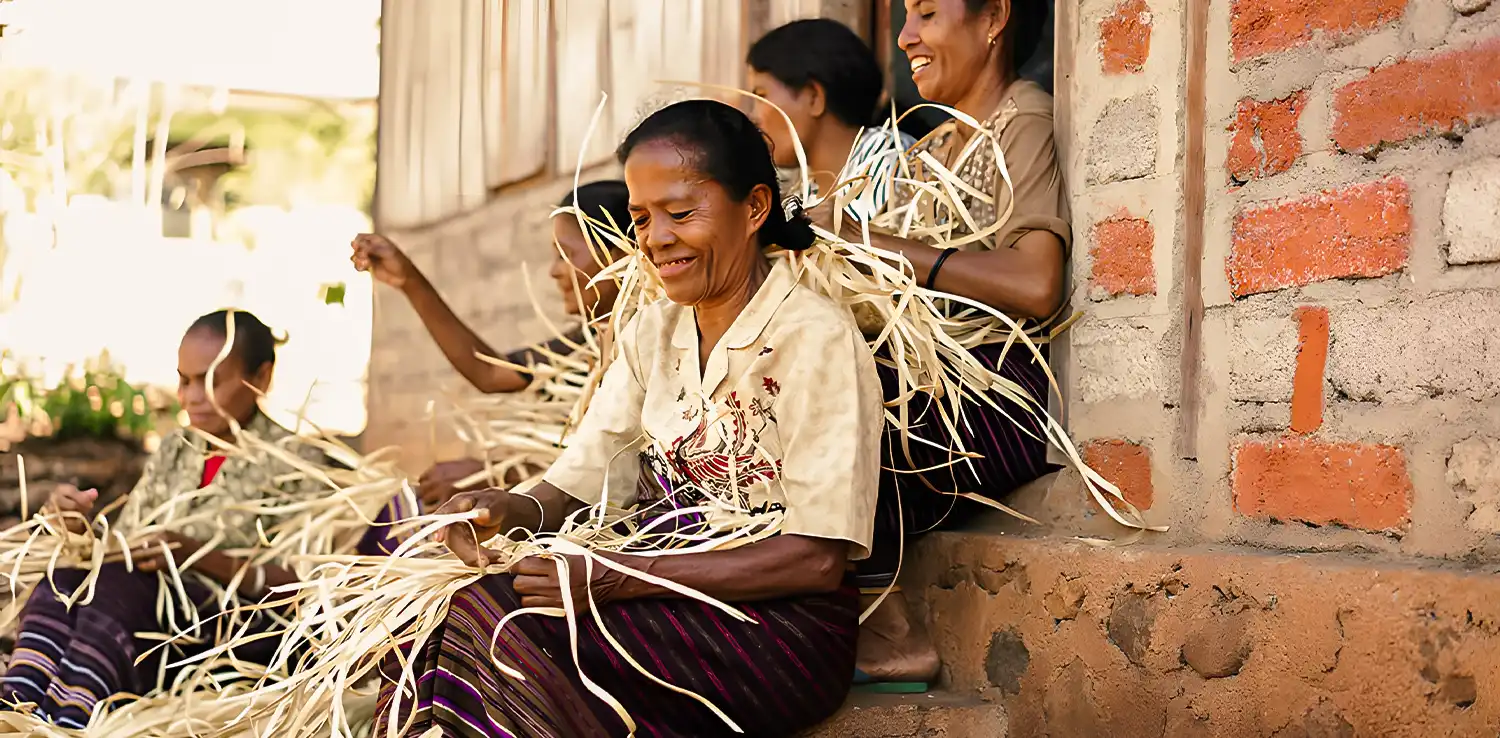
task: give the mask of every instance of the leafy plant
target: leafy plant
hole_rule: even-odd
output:
[[[13,406],[30,435],[50,437],[61,441],[82,438],[108,439],[112,438],[141,439],[156,428],[161,416],[175,417],[179,409],[174,399],[164,394],[131,385],[109,361],[106,353],[79,374],[71,371],[54,387],[46,390],[35,378],[19,374],[0,378],[0,418],[8,416]]]

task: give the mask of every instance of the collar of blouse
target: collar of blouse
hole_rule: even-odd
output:
[[[798,275],[791,262],[795,255],[790,252],[784,252],[770,257],[773,262],[771,272],[751,300],[737,317],[723,337],[711,350],[697,390],[706,395],[712,395],[726,378],[728,367],[727,350],[746,348],[756,341],[798,282]],[[691,307],[680,311],[673,332],[672,345],[675,350],[686,352],[691,358],[691,362],[683,362],[685,367],[699,367],[699,344],[695,312]],[[685,373],[689,388],[698,377],[696,371]]]

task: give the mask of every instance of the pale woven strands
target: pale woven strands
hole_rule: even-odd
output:
[[[483,572],[462,564],[428,538],[437,528],[467,519],[472,515],[426,516],[414,522],[421,528],[390,558],[308,554],[295,559],[310,569],[299,583],[283,589],[298,602],[288,641],[254,690],[225,693],[208,709],[190,694],[182,700],[193,713],[228,719],[202,735],[347,736],[368,729],[366,710],[378,686],[370,682],[377,665],[405,645],[420,649],[442,620],[452,594],[491,572],[502,572],[521,557],[539,555],[553,558],[565,583],[571,554],[587,567],[619,565],[596,554],[652,541],[651,555],[671,555],[733,547],[765,539],[780,530],[779,514],[753,516],[746,510],[734,526],[687,537],[629,524],[633,511],[607,509],[602,505],[577,512],[558,533],[492,541],[507,555]],[[1046,415],[1045,403],[977,363],[964,348],[1000,336],[1041,358],[1037,345],[1050,337],[1024,328],[997,311],[916,285],[909,266],[897,255],[826,234],[809,252],[776,257],[795,259],[802,281],[852,308],[873,333],[872,350],[882,349],[899,371],[905,392],[888,406],[888,420],[903,430],[908,426],[905,403],[918,392],[930,392],[945,400],[942,421],[954,430],[964,422],[964,402],[995,403],[992,392],[1041,419],[1049,441],[1066,451],[1095,498],[1116,521],[1133,528],[1145,527],[1114,486],[1084,465],[1060,425]],[[615,229],[626,255],[595,278],[621,281],[621,297],[608,321],[611,330],[661,293],[653,266]],[[956,193],[967,187],[940,166],[936,184],[915,182],[905,173],[902,182],[918,189],[933,211],[968,220]],[[905,235],[921,235],[941,247],[945,239],[942,223],[923,224],[918,206],[883,213],[877,224],[898,223],[892,230]],[[564,610],[521,610],[509,615],[566,617],[576,640],[579,612]],[[651,581],[738,616],[736,609],[666,581]],[[584,685],[634,726],[617,701],[583,675]],[[592,381],[585,381],[578,405],[566,415],[552,411],[548,418],[577,418],[586,404]],[[408,694],[416,676],[404,667],[396,700]],[[397,736],[403,726],[392,721],[374,728],[374,735]],[[306,658],[294,662],[292,644],[300,642],[308,648]],[[967,309],[950,314],[939,303],[961,304]],[[963,461],[967,452],[954,448],[955,464]],[[991,135],[980,141],[998,149],[998,143]],[[620,519],[627,522],[624,534],[612,525]],[[208,656],[217,657],[235,644],[229,643]],[[520,678],[497,660],[496,669]],[[731,504],[708,495],[709,505]],[[701,508],[678,511],[682,516],[701,512]]]
[[[1046,415],[1045,403],[976,362],[965,348],[1000,335],[1040,357],[1038,346],[1047,336],[1029,336],[1023,327],[995,310],[917,286],[909,268],[899,256],[824,233],[824,239],[805,253],[775,257],[794,259],[803,282],[864,314],[866,325],[876,329],[871,351],[883,348],[899,370],[905,390],[888,408],[888,420],[903,430],[907,427],[906,402],[918,392],[931,392],[946,400],[943,421],[952,429],[963,423],[964,402],[996,403],[996,394],[1041,419],[1049,441],[1064,449],[1083,474],[1095,498],[1121,524],[1143,528],[1136,513],[1107,480],[1085,467],[1060,425]],[[265,688],[287,696],[268,723],[281,735],[343,734],[336,707],[343,691],[368,679],[378,661],[406,643],[419,650],[445,615],[444,607],[453,593],[487,574],[459,564],[435,545],[414,540],[395,559],[379,561],[349,557],[326,559],[315,577],[299,585],[305,604],[296,627],[317,645],[297,675]],[[501,572],[526,555],[553,556],[565,583],[568,560],[558,554],[578,555],[586,566],[620,566],[596,554],[653,539],[654,555],[671,555],[743,545],[777,533],[779,516],[753,516],[746,510],[739,524],[687,539],[629,525],[629,533],[621,536],[611,525],[615,520],[630,520],[631,511],[609,510],[600,505],[577,513],[560,532],[494,542],[507,552],[506,560],[492,565],[487,572]],[[622,290],[608,330],[618,330],[629,315],[661,294],[654,266],[622,236],[617,244],[628,253],[595,277],[621,281]],[[913,183],[941,208],[957,203],[952,174],[942,174],[939,185]],[[578,613],[568,610],[516,611],[506,619],[529,615],[567,617],[576,640]],[[942,229],[909,217],[904,233],[919,232],[942,243]],[[582,674],[584,685],[633,725],[618,702]],[[469,516],[424,517],[420,541],[439,527]],[[676,586],[678,592],[735,614],[735,608]],[[403,670],[397,699],[409,698],[415,675]],[[393,721],[377,727],[376,735],[398,736],[402,727]],[[951,317],[940,304],[945,299],[967,307]],[[912,208],[886,214],[887,219],[919,210]],[[954,449],[955,464],[967,456],[962,449]],[[496,659],[495,668],[520,679]],[[707,494],[711,505],[732,504]],[[642,669],[642,678],[655,679]]]
[[[34,587],[53,585],[55,571],[76,568],[87,572],[83,583],[66,600],[69,607],[91,602],[102,565],[121,561],[133,571],[132,552],[141,552],[156,534],[198,522],[213,529],[223,513],[240,513],[257,520],[258,547],[250,550],[224,549],[224,553],[244,559],[244,564],[225,587],[199,576],[197,582],[208,588],[223,613],[211,627],[200,617],[183,583],[190,565],[222,542],[222,531],[203,543],[199,552],[179,563],[163,543],[167,564],[157,575],[164,581],[156,611],[167,632],[141,635],[163,642],[193,638],[213,630],[236,634],[227,641],[234,645],[273,636],[290,624],[273,609],[286,601],[272,598],[263,605],[242,601],[237,589],[255,567],[272,563],[290,567],[301,576],[310,576],[312,567],[304,557],[354,552],[382,509],[400,495],[413,510],[416,503],[393,465],[391,448],[365,457],[336,440],[289,435],[272,441],[243,428],[231,417],[232,443],[191,429],[219,454],[282,470],[259,500],[231,500],[203,508],[208,511],[175,516],[170,502],[154,510],[141,510],[126,531],[112,525],[107,516],[113,509],[98,510],[82,534],[69,531],[64,514],[38,514],[0,535],[0,573],[12,599],[0,616],[0,630],[10,630]],[[0,711],[0,724],[14,734],[45,736],[196,736],[239,733],[258,696],[250,691],[251,680],[265,680],[276,673],[232,659],[225,648],[174,664],[163,661],[155,686],[139,698],[120,694],[101,702],[84,731],[61,729],[30,715],[24,704],[14,711]],[[232,313],[226,320],[226,343],[207,372],[207,386],[214,387],[214,373],[235,346]],[[251,615],[263,611],[274,623],[269,633],[249,633]],[[221,494],[215,486],[181,493],[178,498]],[[169,684],[165,678],[166,667],[185,666]],[[20,462],[22,500],[27,500],[24,461]]]
[[[399,495],[410,496],[385,453],[363,456],[334,441],[292,436],[271,443],[243,429],[234,445],[213,439],[222,454],[244,456],[262,464],[277,464],[289,469],[277,482],[306,481],[314,493],[288,494],[272,488],[259,500],[231,504],[203,517],[176,517],[170,525],[157,523],[161,510],[145,512],[143,525],[127,533],[111,526],[101,510],[90,529],[80,534],[68,531],[59,515],[39,515],[0,535],[0,571],[13,598],[3,615],[5,628],[11,628],[32,588],[51,586],[52,572],[69,567],[88,571],[85,581],[68,599],[71,604],[87,604],[93,597],[92,585],[105,562],[127,562],[156,533],[195,521],[211,522],[224,510],[240,511],[274,522],[259,528],[260,545],[252,550],[224,550],[227,554],[245,557],[246,563],[227,587],[199,578],[213,593],[224,614],[211,625],[202,621],[184,588],[183,577],[193,560],[173,561],[158,575],[165,582],[157,609],[165,632],[149,636],[165,642],[218,628],[233,635],[230,645],[275,635],[290,625],[269,606],[286,600],[276,596],[265,606],[242,601],[236,589],[254,566],[272,563],[288,566],[305,578],[313,575],[312,557],[352,553],[383,507]],[[253,701],[246,696],[253,680],[266,676],[257,665],[230,661],[225,648],[196,658],[169,683],[159,675],[156,687],[137,701],[122,695],[97,709],[86,731],[59,729],[21,711],[0,713],[0,724],[38,736],[210,736],[219,728],[235,724]],[[350,468],[320,465],[298,453],[297,445],[309,445]],[[261,610],[277,622],[268,633],[249,633],[249,616]],[[212,488],[183,494],[212,494]],[[216,541],[210,540],[200,553],[206,553]]]

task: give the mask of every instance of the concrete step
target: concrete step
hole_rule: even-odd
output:
[[[1149,541],[1105,549],[1062,538],[1021,537],[1007,522],[987,521],[982,530],[931,534],[916,544],[901,579],[917,613],[928,625],[944,661],[942,688],[958,694],[999,694],[1013,736],[1218,736],[1231,737],[1495,735],[1500,728],[1500,582],[1495,566],[1464,569],[1437,564],[1417,565],[1350,554],[1300,554],[1227,547],[1166,548]]]
[[[957,695],[950,693],[936,692],[922,695],[897,695],[853,694],[840,712],[819,728],[804,734],[801,738],[1003,738],[1007,735],[1005,710],[1001,705],[983,700],[977,695]]]

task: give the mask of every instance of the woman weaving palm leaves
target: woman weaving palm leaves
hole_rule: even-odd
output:
[[[165,687],[163,678],[180,671],[170,663],[251,633],[233,655],[251,663],[266,663],[276,648],[276,639],[261,637],[270,631],[273,618],[255,610],[237,611],[232,603],[251,604],[271,600],[270,589],[297,581],[294,571],[262,554],[265,537],[279,522],[271,510],[276,494],[296,505],[327,495],[325,483],[297,472],[297,466],[317,468],[329,463],[315,444],[289,446],[293,436],[260,411],[257,398],[270,386],[278,341],[261,321],[244,311],[220,311],[199,317],[185,333],[178,352],[179,400],[192,425],[163,439],[120,511],[113,533],[136,548],[128,561],[106,561],[91,568],[61,565],[32,591],[20,616],[20,629],[1,693],[6,706],[30,705],[31,717],[65,728],[84,728],[99,705],[117,694],[148,695]],[[93,510],[97,492],[61,486],[51,495],[42,523],[28,522],[17,531],[65,530],[64,541],[108,529],[102,511]],[[385,525],[369,528],[358,547],[371,556],[395,548]],[[249,451],[251,441],[260,448],[275,446],[301,460],[293,465]],[[382,511],[377,524],[400,518],[399,500]],[[147,635],[154,633],[174,638],[169,648]],[[17,584],[8,564],[3,568],[13,587]]]
[[[568,447],[533,489],[464,491],[424,522],[442,543],[417,543],[390,562],[332,559],[305,585],[299,631],[321,636],[302,670],[263,692],[288,696],[265,719],[282,735],[325,735],[343,696],[376,668],[385,680],[375,733],[396,736],[651,736],[792,735],[834,712],[853,678],[860,605],[853,572],[873,541],[883,419],[873,347],[885,354],[900,394],[889,403],[892,417],[905,417],[909,401],[954,417],[977,398],[1012,400],[1036,425],[1035,433],[1078,457],[1039,399],[946,331],[940,296],[914,282],[909,264],[854,240],[817,241],[795,201],[782,204],[766,139],[741,112],[719,102],[694,100],[668,106],[647,118],[620,147],[639,250],[595,278],[621,279],[633,319],[612,318],[617,339],[612,362]],[[873,309],[883,328],[873,345],[861,334],[850,307]],[[1005,314],[986,307],[967,326],[986,320],[1006,332]],[[1085,481],[1098,498],[1114,489],[1084,468]],[[667,298],[653,303],[646,295],[659,285]],[[430,557],[441,546],[456,555]]]
[[[813,235],[799,208],[785,213],[766,141],[744,114],[722,103],[697,100],[672,105],[647,118],[620,147],[639,247],[661,277],[668,299],[645,306],[618,336],[618,352],[571,443],[537,486],[522,494],[498,490],[461,493],[438,511],[473,516],[439,533],[461,560],[482,567],[505,556],[482,545],[497,534],[551,531],[590,506],[635,507],[634,519],[654,533],[601,560],[530,558],[457,591],[442,622],[422,647],[408,655],[416,686],[393,681],[382,696],[385,712],[410,736],[620,736],[630,719],[642,736],[720,735],[725,718],[752,736],[789,735],[827,718],[843,700],[852,670],[858,611],[847,562],[864,556],[869,543],[878,468],[879,392],[873,361],[848,311],[798,283],[798,265],[789,253],[812,245]],[[673,541],[706,540],[757,518],[776,535],[717,550],[650,556]],[[530,608],[593,610],[597,618],[522,617],[497,630],[501,618]],[[749,621],[680,595],[681,587],[735,606]],[[683,695],[681,689],[701,694],[713,707]],[[390,661],[385,671],[395,679],[400,662]],[[649,678],[629,663],[648,665]]]
[[[1018,79],[1016,71],[1035,50],[1047,10],[1040,0],[906,0],[906,22],[897,41],[913,67],[913,80],[923,97],[957,111],[959,117],[940,126],[908,152],[907,186],[900,186],[886,211],[872,218],[868,244],[906,259],[917,285],[967,301],[945,308],[952,316],[975,304],[1032,327],[1046,324],[1062,307],[1070,228],[1053,134],[1052,98],[1034,82]],[[901,560],[902,537],[963,523],[981,507],[966,492],[996,501],[1055,467],[1047,464],[1048,431],[1044,418],[1027,406],[1045,407],[1050,379],[1042,356],[1012,344],[1012,331],[1002,327],[983,339],[964,343],[974,359],[1025,392],[1023,401],[999,397],[962,404],[964,422],[945,427],[930,395],[918,395],[906,409],[910,424],[892,428],[886,440],[875,547],[870,558],[860,564],[859,581],[867,606],[890,590],[863,624],[857,681],[893,691],[919,691],[939,672],[939,656],[893,583]],[[882,381],[888,401],[907,390],[894,368],[882,361]],[[854,243],[867,240],[859,224],[841,217],[838,233]],[[813,210],[817,224],[833,232],[835,211],[829,201]],[[955,448],[977,455],[954,464]]]

